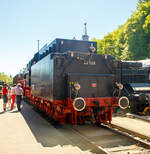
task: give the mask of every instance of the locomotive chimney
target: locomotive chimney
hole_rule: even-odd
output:
[[[84,23],[84,32],[82,36],[82,40],[87,41],[89,40],[89,36],[87,34],[87,28],[86,27],[87,23]]]
[[[39,40],[37,40],[38,44],[38,53],[39,51]]]

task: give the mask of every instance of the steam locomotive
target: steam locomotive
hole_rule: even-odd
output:
[[[139,104],[138,107],[143,109],[143,107],[147,106],[148,96],[142,91],[137,91],[135,87],[140,85],[141,81],[147,84],[149,83],[149,71],[142,68],[140,63],[116,61],[111,55],[103,55],[97,54],[97,42],[79,40],[55,39],[51,44],[45,45],[39,52],[38,51],[27,65],[27,71],[23,76],[25,82],[21,82],[25,92],[25,95],[32,104],[52,118],[62,124],[66,123],[77,124],[81,124],[87,121],[94,123],[98,123],[111,122],[112,119],[113,109],[118,106],[125,109],[130,105],[134,112],[136,107],[138,106],[130,104]],[[15,82],[18,78],[17,76],[14,79]],[[140,103],[137,103],[138,98]]]
[[[140,62],[122,62],[122,64],[121,69],[117,68],[117,72],[119,70],[121,70],[120,77],[121,77],[120,81],[123,85],[124,87],[121,92],[121,95],[119,96],[127,96],[130,102],[130,112],[136,114],[140,114],[144,115],[146,114],[150,115],[150,68],[148,67],[143,67],[142,63]]]
[[[89,121],[95,123],[111,122],[112,119],[113,109],[114,106],[118,106],[119,97],[113,95],[114,84],[116,80],[116,74],[115,70],[116,64],[114,60],[111,56],[97,54],[97,42],[78,40],[56,39],[51,43],[47,46],[45,46],[38,52],[34,56],[31,60],[27,65],[26,81],[26,85],[30,85],[27,89],[29,92],[31,87],[31,93],[26,94],[26,87],[23,83],[22,85],[24,88],[25,94],[29,99],[32,104],[52,118],[59,122],[63,124],[68,122],[74,124],[81,124],[86,121]],[[17,75],[14,79],[14,82],[17,77]]]

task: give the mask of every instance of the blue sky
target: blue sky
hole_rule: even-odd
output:
[[[129,18],[133,11],[136,11],[137,0],[0,0],[0,72],[13,75],[17,74],[29,61],[37,50],[37,40],[40,40],[40,47],[42,47],[45,43],[49,43],[56,38],[60,38],[71,39],[75,37],[80,40],[83,33],[83,23],[87,22],[88,35],[89,35],[91,39],[95,37],[99,39],[103,38],[106,34],[118,28],[118,26],[124,24],[128,18]]]

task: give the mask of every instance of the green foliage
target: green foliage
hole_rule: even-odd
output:
[[[150,58],[150,0],[139,0],[137,6],[137,11],[133,13],[129,19],[127,20],[125,24],[121,26],[116,30],[111,33],[108,34],[101,40],[95,38],[94,41],[97,41],[98,45],[98,53],[103,54],[109,54],[113,55],[116,59],[133,60],[138,60],[148,58]]]
[[[8,84],[11,85],[13,84],[13,77],[11,75],[9,76],[3,73],[0,73],[0,80],[3,81]]]
[[[139,5],[141,3],[148,2],[150,0],[138,0]]]

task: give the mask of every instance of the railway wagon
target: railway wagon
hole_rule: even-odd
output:
[[[117,78],[116,75],[116,67],[118,67],[118,63],[110,56],[106,55],[97,55],[97,46],[96,42],[89,41],[75,40],[60,39],[56,39],[49,45],[43,48],[38,52],[34,56],[27,66],[29,71],[29,84],[31,88],[31,93],[30,102],[42,111],[55,120],[63,124],[68,122],[74,124],[81,124],[86,121],[89,121],[95,123],[111,122],[112,119],[113,109],[114,106],[118,106],[119,96],[113,96],[114,84]]]

